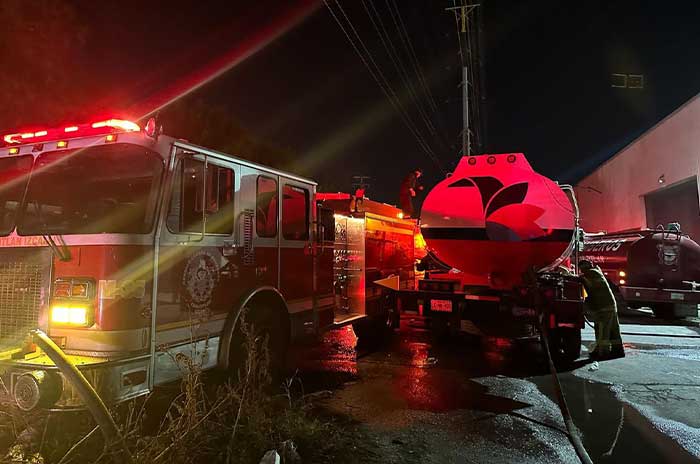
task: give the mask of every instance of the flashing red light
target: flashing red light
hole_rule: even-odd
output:
[[[42,137],[60,139],[62,134],[71,133],[90,135],[95,135],[113,130],[128,132],[137,132],[141,130],[140,126],[133,122],[127,120],[117,119],[110,119],[108,120],[85,124],[68,126],[63,128],[45,130],[41,130],[33,132],[21,132],[4,135],[3,139],[6,144],[20,144],[30,139],[34,139]]]
[[[145,133],[150,137],[154,137],[156,133],[156,122],[155,118],[151,117],[148,121],[144,128]]]
[[[109,127],[126,131],[141,131],[140,126],[130,121],[117,119],[111,119],[104,121],[96,122],[92,124],[92,128],[98,128]]]

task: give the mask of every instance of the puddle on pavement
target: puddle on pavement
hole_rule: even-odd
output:
[[[353,384],[352,391],[344,391],[344,402],[365,410],[368,417],[380,416],[384,411],[405,409],[442,412],[460,409],[505,414],[530,405],[507,398],[488,394],[488,388],[470,379],[488,376],[518,377],[533,381],[541,391],[556,403],[553,388],[537,346],[514,346],[501,340],[490,340],[480,346],[457,340],[452,343],[434,343],[428,332],[410,330],[398,332],[387,346],[366,350],[358,346],[358,340],[351,328],[347,327],[326,333],[322,343],[306,347],[298,358],[299,376],[307,392],[338,387],[349,382]],[[633,408],[617,399],[608,386],[581,379],[565,371],[559,376],[575,423],[582,432],[585,445],[595,463],[632,462],[636,464],[666,462],[698,462],[669,437],[656,430],[650,422]]]
[[[579,378],[570,373],[561,373],[560,380],[574,422],[582,434],[584,445],[595,463],[633,462],[637,464],[669,462],[677,463],[698,462],[671,438],[658,431],[648,420],[629,404],[619,401],[608,385],[593,382]],[[556,398],[550,377],[544,376],[532,380],[544,394],[556,403]]]
[[[372,377],[368,382],[358,382],[358,393],[366,396],[366,402],[375,406],[379,410],[386,408],[395,408],[441,412],[459,409],[466,409],[496,413],[508,412],[528,406],[521,402],[488,394],[487,388],[469,378],[490,375],[511,373],[516,365],[519,369],[523,364],[508,354],[512,349],[512,345],[490,340],[491,349],[486,350],[462,340],[435,344],[430,332],[411,330],[397,332],[386,346],[366,348],[360,343],[349,326],[327,333],[321,343],[304,347],[296,355],[296,364],[299,368],[298,376],[306,392],[336,388],[364,377]]]

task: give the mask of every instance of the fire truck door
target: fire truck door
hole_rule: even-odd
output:
[[[280,290],[287,303],[290,314],[292,332],[292,336],[296,337],[313,334],[317,330],[318,322],[314,314],[316,307],[314,287],[314,250],[312,244],[312,206],[313,190],[311,185],[290,179],[280,178],[279,195],[281,199],[280,218]]]
[[[246,166],[241,166],[240,202],[240,212],[237,216],[238,243],[245,251],[245,255],[240,272],[245,278],[245,285],[248,289],[263,286],[270,286],[279,289],[279,257],[280,235],[279,192],[279,176],[254,169]]]
[[[239,183],[238,168],[223,160],[197,152],[182,150],[175,159],[168,194],[164,204],[164,222],[161,227],[158,250],[156,303],[153,312],[155,330],[153,370],[154,383],[159,384],[177,379],[182,375],[176,360],[181,353],[203,369],[214,367],[217,361],[218,341],[216,337],[222,330],[233,301],[237,301],[243,289],[239,284],[240,274],[235,257],[225,255],[225,243],[233,241],[235,236],[235,213],[238,200],[237,189]]]

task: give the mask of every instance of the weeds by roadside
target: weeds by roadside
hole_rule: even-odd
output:
[[[165,411],[156,426],[151,417],[153,399],[134,401],[117,409],[115,416],[136,464],[156,463],[205,463],[210,464],[257,463],[267,450],[277,448],[286,440],[293,440],[304,462],[328,462],[344,446],[346,438],[333,420],[314,416],[312,399],[294,386],[299,382],[293,377],[280,386],[271,385],[270,362],[266,339],[255,338],[249,326],[244,323],[242,329],[247,350],[247,358],[236,378],[225,382],[203,382],[204,375],[193,360],[181,354],[175,358],[184,373],[179,392],[169,399]],[[56,415],[46,418],[43,426],[34,428],[30,452],[26,452],[15,462],[76,463],[112,463],[116,450],[104,448],[102,436],[85,417],[77,418],[68,426]],[[38,450],[42,461],[30,461],[34,455]]]

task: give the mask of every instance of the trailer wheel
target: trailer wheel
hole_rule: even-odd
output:
[[[676,319],[674,311],[674,305],[671,303],[654,303],[652,307],[653,312],[655,317],[661,319]]]
[[[550,349],[550,353],[555,363],[562,364],[570,364],[577,360],[581,354],[581,332],[579,329],[565,328],[557,328],[549,331],[548,336],[549,345]]]
[[[370,316],[353,324],[353,329],[358,339],[358,343],[367,346],[379,346],[389,338],[393,332],[394,328],[398,326],[398,314],[395,310],[395,305],[391,304],[390,296],[386,296],[382,302],[382,311],[377,316]]]
[[[557,331],[560,332],[560,340],[562,352],[562,360],[567,363],[571,363],[577,360],[581,354],[581,333],[580,329],[565,328],[561,328]]]
[[[629,313],[630,308],[628,304],[625,300],[622,294],[617,286],[612,286],[612,289],[615,300],[618,313],[619,314]]]

